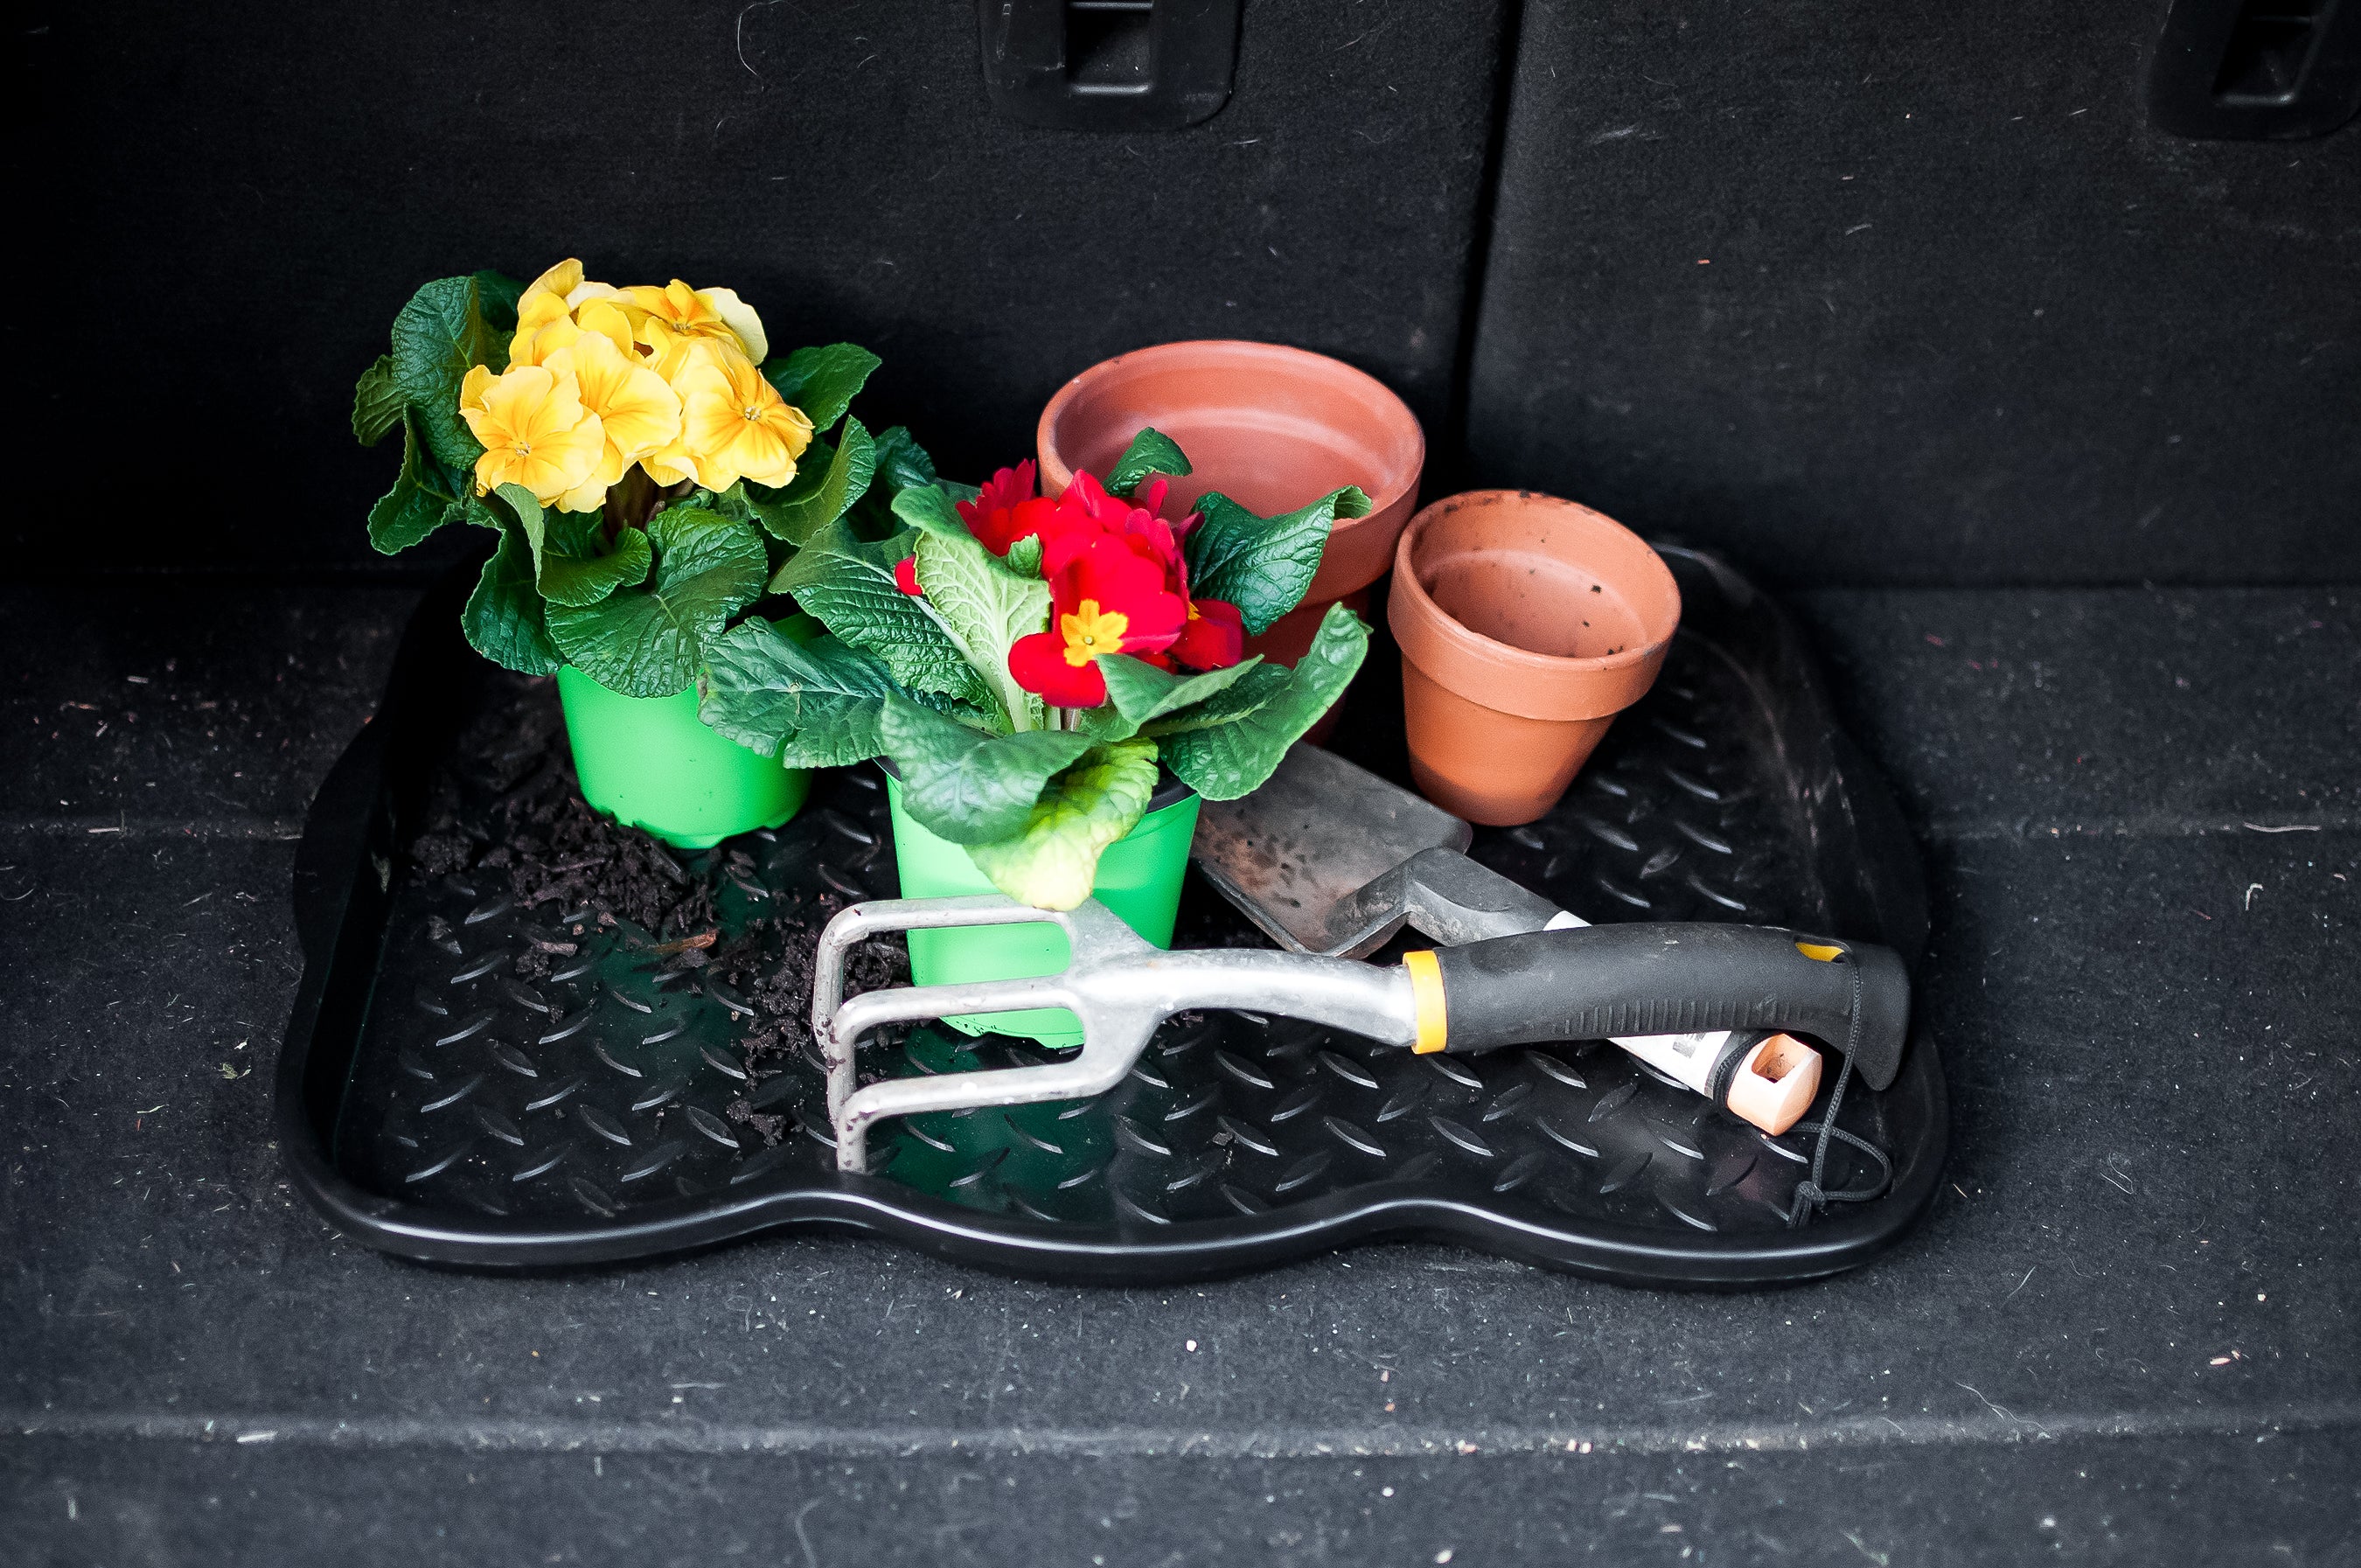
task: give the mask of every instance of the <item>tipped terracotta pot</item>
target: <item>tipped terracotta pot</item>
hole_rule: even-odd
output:
[[[1044,408],[1036,436],[1044,493],[1060,494],[1078,469],[1104,475],[1144,425],[1173,437],[1191,460],[1193,473],[1173,479],[1163,513],[1177,521],[1211,488],[1264,516],[1289,512],[1349,483],[1369,494],[1371,512],[1337,522],[1303,604],[1246,643],[1247,651],[1290,665],[1305,652],[1328,605],[1343,598],[1365,609],[1363,592],[1387,570],[1415,498],[1424,455],[1422,428],[1405,404],[1376,378],[1326,356],[1265,343],[1211,339],[1156,345],[1101,362],[1069,381]]]
[[[1402,654],[1405,708],[1412,774],[1419,790],[1445,809],[1477,823],[1503,826],[1532,822],[1555,805],[1619,713],[1646,693],[1661,667],[1681,613],[1678,587],[1664,564],[1639,536],[1588,507],[1532,492],[1488,489],[1433,502],[1413,518],[1398,543],[1388,619]]]

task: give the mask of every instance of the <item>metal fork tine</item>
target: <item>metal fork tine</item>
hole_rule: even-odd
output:
[[[879,1119],[934,1110],[1086,1098],[1112,1089],[1137,1060],[1161,1020],[1189,1006],[1261,1006],[1408,1044],[1415,1033],[1407,976],[1338,959],[1241,950],[1166,952],[1147,942],[1094,899],[1067,912],[1042,911],[988,897],[928,901],[885,901],[851,906],[829,924],[816,955],[814,1032],[829,1067],[829,1104],[841,1170],[865,1171],[867,1127]],[[874,991],[846,1000],[841,997],[842,963],[852,944],[878,931],[1028,922],[1056,922],[1067,934],[1072,957],[1060,974],[1019,980]],[[853,1055],[862,1035],[884,1024],[949,1015],[1012,1011],[1039,1006],[1066,1007],[1082,1022],[1083,1044],[1079,1054],[1037,1067],[890,1080],[857,1088]]]
[[[1058,924],[1068,937],[1071,969],[1129,951],[1155,949],[1094,899],[1071,911],[1043,910],[995,894],[920,900],[874,900],[851,905],[830,920],[816,948],[811,1028],[828,1074],[827,1103],[831,1118],[839,1117],[855,1088],[854,1044],[865,1023],[850,1031],[841,1026],[844,964],[852,948],[873,935],[915,929],[1037,923]],[[1057,986],[1058,978],[1051,976],[965,987],[928,987],[868,994],[906,999],[896,1003],[877,1003],[854,1016],[873,1016],[875,1023],[907,1021],[955,1013],[1011,1011],[1024,1005],[1080,1006],[1070,992],[1027,989]],[[1014,995],[1040,997],[1038,1002],[1008,1002]]]

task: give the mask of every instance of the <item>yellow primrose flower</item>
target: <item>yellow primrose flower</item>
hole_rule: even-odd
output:
[[[506,482],[522,485],[545,507],[583,484],[598,468],[607,440],[599,417],[583,407],[575,377],[536,366],[513,367],[497,378],[480,364],[471,368],[462,383],[460,414],[486,450],[476,465],[477,493],[483,494]]]
[[[571,344],[581,334],[560,293],[538,291],[538,283],[519,299],[519,323],[510,344],[510,365],[530,367],[544,364],[550,356]]]
[[[625,355],[635,357],[631,326],[622,311],[608,299],[588,300],[570,315],[560,297],[550,293],[528,294],[520,302],[519,328],[511,339],[509,362],[512,365],[543,365],[588,333],[605,337]]]
[[[633,346],[630,323],[620,310],[608,302],[620,292],[609,285],[583,280],[581,261],[570,258],[545,271],[524,289],[518,302],[519,323],[510,345],[510,364],[530,366],[545,364],[551,356],[572,344],[583,331],[595,331],[610,338],[628,355]]]
[[[620,291],[609,284],[585,280],[582,264],[578,258],[568,258],[547,270],[525,289],[520,305],[521,316],[522,302],[538,294],[548,294],[561,299],[570,312],[588,300],[612,297]]]
[[[624,357],[637,359],[633,335],[626,315],[609,298],[585,300],[576,307],[574,318],[582,332],[605,337]]]
[[[737,355],[736,345],[727,337],[702,336],[675,333],[657,318],[646,317],[640,322],[637,341],[646,345],[646,363],[677,390],[679,378],[692,364],[717,361],[725,355]]]
[[[757,313],[741,302],[732,290],[716,288],[693,291],[677,278],[664,287],[633,286],[620,291],[620,301],[631,313],[641,342],[647,343],[649,323],[659,323],[675,334],[733,339],[757,365],[767,356],[767,338]]]
[[[541,295],[552,296],[562,302],[570,291],[581,284],[584,279],[583,263],[577,258],[567,258],[547,269],[525,288],[520,300],[520,314],[522,318],[524,304]]]
[[[663,484],[693,475],[699,486],[719,492],[743,478],[772,487],[785,487],[796,474],[796,460],[808,446],[813,424],[800,410],[787,404],[744,356],[727,350],[710,356],[697,356],[674,381],[684,409],[680,438],[645,460],[647,468]]]
[[[631,465],[676,440],[681,425],[680,399],[660,376],[597,332],[584,331],[574,343],[552,355],[546,367],[560,377],[574,379],[582,406],[597,418],[604,431],[604,453],[590,476],[558,499],[559,510],[581,512],[599,510],[609,488],[620,480]]]

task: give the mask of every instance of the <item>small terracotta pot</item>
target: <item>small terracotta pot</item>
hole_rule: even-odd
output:
[[[1265,343],[1209,339],[1157,345],[1103,361],[1068,381],[1044,409],[1036,433],[1041,485],[1048,495],[1062,493],[1077,468],[1104,475],[1144,425],[1174,438],[1190,457],[1193,473],[1172,481],[1163,514],[1177,521],[1209,489],[1219,490],[1261,516],[1297,509],[1344,485],[1358,485],[1372,499],[1368,515],[1336,522],[1318,571],[1301,606],[1247,643],[1247,650],[1290,664],[1305,651],[1328,604],[1367,589],[1387,570],[1415,498],[1425,451],[1422,427],[1408,407],[1376,378],[1326,356]]]
[[[1402,654],[1408,740],[1414,782],[1430,799],[1470,821],[1499,827],[1531,822],[1555,805],[1619,713],[1643,696],[1659,672],[1680,616],[1679,590],[1667,566],[1639,536],[1588,507],[1532,492],[1488,489],[1448,497],[1418,512],[1398,541],[1388,619]]]

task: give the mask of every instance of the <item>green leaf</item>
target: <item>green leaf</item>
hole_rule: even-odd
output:
[[[774,357],[763,365],[761,371],[787,402],[798,407],[812,422],[815,432],[826,432],[844,415],[851,401],[883,360],[855,344],[841,344],[796,349],[783,359]]]
[[[1007,569],[1017,576],[1034,578],[1041,578],[1045,547],[1041,535],[1032,534],[1016,541],[1002,559]]]
[[[1159,473],[1172,477],[1188,477],[1193,470],[1180,446],[1170,438],[1151,428],[1143,428],[1134,438],[1104,481],[1104,488],[1111,494],[1128,498],[1149,475]]]
[[[966,499],[972,499],[972,488],[952,486],[939,479],[930,455],[912,439],[906,427],[895,426],[875,434],[876,481],[852,511],[856,532],[870,539],[898,532],[902,525],[892,510],[892,498],[906,488],[936,485],[949,492],[964,489]]]
[[[1091,733],[1104,740],[1122,740],[1145,729],[1153,722],[1219,695],[1247,676],[1262,663],[1258,654],[1224,669],[1185,676],[1176,675],[1132,656],[1117,654],[1100,657],[1097,664],[1106,683],[1110,700],[1106,707],[1088,711],[1082,718]]]
[[[833,451],[817,441],[807,448],[796,476],[785,488],[775,490],[750,484],[745,487],[749,508],[766,532],[783,542],[800,545],[820,528],[838,520],[869,488],[874,470],[874,444],[859,420],[846,418],[842,441]]]
[[[761,594],[768,565],[762,541],[752,529],[706,510],[675,507],[652,518],[647,532],[656,552],[654,581],[649,588],[625,588],[589,607],[552,606],[547,613],[551,634],[566,659],[610,690],[638,697],[669,696],[688,687],[730,616]]]
[[[365,446],[374,446],[401,421],[407,400],[393,369],[391,356],[381,356],[357,382],[351,422],[355,437]]]
[[[1347,486],[1298,510],[1265,520],[1217,492],[1207,492],[1196,504],[1202,519],[1186,542],[1191,593],[1196,598],[1227,601],[1239,609],[1246,634],[1256,636],[1301,602],[1317,570],[1334,519],[1360,517],[1369,510],[1368,498],[1358,488]]]
[[[1267,707],[1290,689],[1289,671],[1284,665],[1262,664],[1230,686],[1200,702],[1144,725],[1143,731],[1152,737],[1162,738],[1227,724]]]
[[[912,554],[917,535],[906,531],[881,543],[861,541],[842,519],[821,528],[772,580],[772,591],[793,595],[802,609],[818,618],[838,637],[883,659],[896,680],[905,685],[986,707],[995,704],[991,689],[968,661],[941,621],[922,601],[902,593],[894,580],[894,565]]]
[[[939,476],[929,454],[916,442],[906,426],[895,425],[875,433],[876,472],[888,490],[896,490],[917,485],[937,484]]]
[[[422,287],[397,316],[392,330],[391,373],[419,421],[429,452],[452,470],[470,471],[483,450],[461,417],[458,407],[461,385],[469,368],[481,363],[497,375],[507,367],[507,336],[495,332],[483,315],[480,286],[473,276],[437,280]]]
[[[636,586],[645,580],[652,559],[648,537],[641,529],[625,527],[609,549],[603,538],[603,517],[598,513],[544,512],[530,490],[515,483],[504,483],[495,491],[514,513],[533,552],[537,587],[544,599],[558,606],[583,607],[597,603],[619,588]]]
[[[973,536],[950,499],[939,487],[929,484],[903,489],[895,495],[890,507],[898,520],[922,532],[951,539],[964,539],[973,542]]]
[[[532,552],[521,527],[512,523],[501,529],[500,544],[485,566],[462,614],[462,628],[470,644],[483,656],[506,668],[530,675],[555,674],[564,661],[546,627],[543,599],[534,587]]]
[[[1090,738],[1072,732],[1038,730],[1003,736],[986,734],[898,696],[886,702],[878,727],[880,738],[902,781],[904,806],[921,825],[951,842],[972,846],[1011,838],[1025,830],[1046,782],[1091,748]]]
[[[414,417],[404,412],[401,419],[404,433],[403,462],[394,488],[370,508],[368,521],[371,544],[382,554],[391,554],[417,543],[462,512],[464,509],[445,487],[451,482],[423,451]]]
[[[1016,730],[1030,729],[1042,722],[1042,701],[1017,684],[1008,666],[1009,649],[1017,639],[1046,628],[1050,608],[1049,588],[1038,576],[1024,576],[1009,570],[952,516],[955,532],[946,533],[931,526],[917,535],[915,550],[917,576],[929,605],[967,661],[989,685]],[[941,495],[929,488],[903,492],[903,496]]]
[[[518,324],[518,307],[525,283],[497,270],[486,269],[472,274],[478,290],[480,309],[487,323],[497,331],[512,334]]]
[[[708,647],[708,670],[701,679],[700,715],[706,724],[729,739],[794,768],[852,765],[883,753],[877,721],[886,700],[903,694],[880,660],[829,635],[801,643],[758,617],[741,623]]]
[[[1154,793],[1159,773],[1155,744],[1140,739],[1097,746],[1049,782],[1017,835],[969,848],[970,858],[1008,896],[1041,908],[1071,909],[1091,896],[1101,853],[1137,826]]]
[[[1268,698],[1245,715],[1224,723],[1166,735],[1159,742],[1166,765],[1209,800],[1235,799],[1254,790],[1268,778],[1285,753],[1333,705],[1359,668],[1367,650],[1368,630],[1351,610],[1340,604],[1330,606],[1311,647],[1290,673],[1267,664],[1231,690],[1243,693],[1250,685],[1269,685]]]
[[[1227,725],[1262,709],[1288,693],[1291,687],[1291,674],[1285,665],[1263,664],[1223,692],[1183,711],[1162,718],[1145,727],[1144,733],[1159,740]]]

